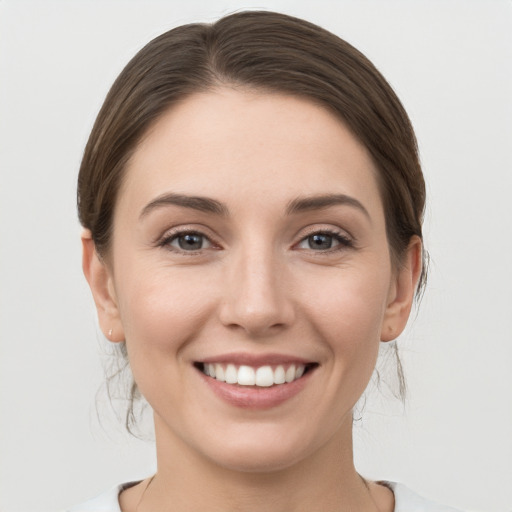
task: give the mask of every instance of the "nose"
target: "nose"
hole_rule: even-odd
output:
[[[280,332],[293,323],[295,316],[294,308],[286,271],[270,249],[265,252],[260,249],[239,254],[230,261],[225,276],[225,291],[220,309],[220,320],[226,326],[232,329],[240,329],[252,337],[266,337]]]

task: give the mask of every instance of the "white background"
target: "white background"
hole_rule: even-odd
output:
[[[129,440],[112,425],[102,430],[95,419],[94,395],[102,380],[100,357],[103,341],[97,331],[93,306],[80,269],[79,227],[75,211],[75,183],[81,155],[95,116],[112,81],[131,56],[151,38],[176,25],[194,21],[210,21],[243,7],[277,10],[309,19],[342,36],[369,56],[395,88],[409,112],[418,135],[429,195],[425,234],[433,262],[428,290],[415,322],[400,342],[410,391],[404,412],[397,401],[372,392],[361,421],[356,422],[356,457],[360,471],[370,477],[400,480],[429,497],[468,510],[491,512],[512,510],[512,68],[512,2],[503,0],[457,1],[240,1],[29,1],[0,1],[0,407],[0,511],[54,511],[86,499],[119,482],[146,476],[154,469],[152,444]]]

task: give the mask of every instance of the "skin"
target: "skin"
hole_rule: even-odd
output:
[[[218,511],[394,510],[393,494],[378,484],[365,485],[354,468],[352,452],[352,409],[373,373],[380,341],[394,340],[406,326],[421,266],[421,242],[413,238],[398,270],[391,265],[383,207],[375,177],[378,172],[369,155],[338,118],[317,105],[298,98],[224,88],[191,96],[161,117],[142,140],[129,163],[115,209],[113,237],[109,254],[103,259],[97,256],[88,230],[83,233],[84,271],[93,292],[102,331],[114,342],[126,341],[131,367],[138,386],[154,410],[158,471],[145,493],[146,481],[120,494],[122,510]],[[317,364],[300,393],[278,406],[262,410],[244,409],[225,402],[213,393],[193,363],[232,352],[255,354],[279,353],[299,357]],[[173,204],[147,205],[169,193],[210,198],[220,203],[225,211],[222,215]],[[290,203],[300,198],[334,194],[350,197],[351,202],[289,212]],[[202,248],[192,251],[179,248],[181,229],[204,235]],[[316,233],[326,242],[320,249],[308,237]]]

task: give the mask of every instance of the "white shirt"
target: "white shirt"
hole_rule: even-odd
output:
[[[415,493],[402,484],[390,482],[383,482],[393,491],[395,498],[395,507],[394,512],[457,512],[456,509],[435,503],[424,498]],[[118,497],[121,491],[139,482],[129,482],[131,483],[122,484],[115,487],[97,497],[82,504],[69,509],[67,512],[122,512],[119,504]]]

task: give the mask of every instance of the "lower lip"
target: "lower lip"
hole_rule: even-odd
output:
[[[199,374],[210,388],[219,398],[233,406],[244,409],[268,409],[279,406],[297,395],[306,385],[314,371],[310,370],[302,377],[290,383],[276,385],[268,387],[248,386],[243,386],[226,383],[207,376],[198,369]]]

